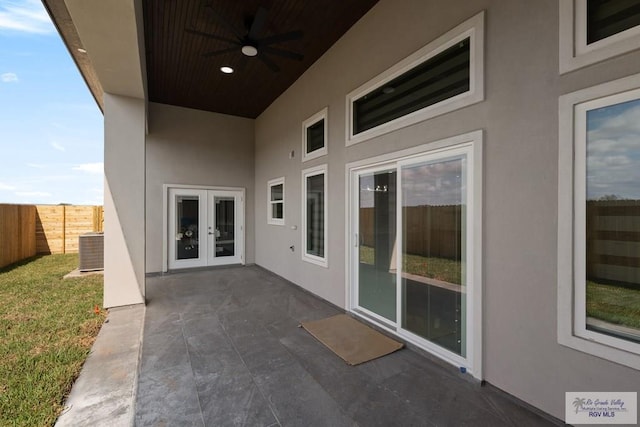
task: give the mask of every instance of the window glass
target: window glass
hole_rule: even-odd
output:
[[[353,107],[353,131],[354,135],[466,92],[470,90],[470,39],[467,38],[431,58],[355,101]]]
[[[640,100],[632,100],[587,111],[586,170],[586,326],[589,330],[640,343]]]
[[[591,44],[624,31],[634,27],[640,25],[640,2],[637,0],[587,0],[587,44]]]
[[[306,232],[306,253],[312,255],[323,258],[325,253],[324,242],[324,220],[325,210],[324,206],[325,202],[324,193],[324,173],[306,177],[306,223],[307,227]]]
[[[324,119],[313,124],[306,129],[306,143],[307,141],[306,152],[307,154],[323,148],[325,145],[325,139],[324,130],[325,124]]]

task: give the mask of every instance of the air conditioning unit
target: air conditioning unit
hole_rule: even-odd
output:
[[[87,271],[104,270],[104,233],[87,233],[79,236],[79,268],[80,272]]]

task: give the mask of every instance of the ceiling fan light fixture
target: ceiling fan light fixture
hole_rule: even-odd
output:
[[[241,49],[242,53],[246,56],[253,57],[257,55],[258,51],[256,47],[251,45],[243,45]]]
[[[230,74],[234,72],[234,69],[232,67],[226,66],[222,66],[220,69],[221,72],[225,74]]]

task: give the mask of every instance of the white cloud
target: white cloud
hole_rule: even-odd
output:
[[[61,145],[58,143],[54,141],[49,144],[55,149],[61,151],[65,151],[65,148]]]
[[[39,169],[43,169],[47,167],[47,166],[43,164],[33,163],[26,163],[25,165],[28,167]]]
[[[0,182],[0,190],[6,190],[10,191],[15,189],[15,187],[4,183]]]
[[[38,34],[48,34],[53,33],[55,29],[47,13],[42,4],[39,0],[25,0],[21,1],[7,0],[0,3],[0,31],[7,31],[22,32]]]
[[[73,170],[81,171],[92,174],[102,174],[104,170],[104,165],[101,161],[97,163],[89,163],[81,164],[75,167],[73,167]]]
[[[16,195],[22,197],[51,197],[52,195],[51,193],[45,192],[35,191],[31,191],[29,192],[15,192]]]
[[[18,76],[14,73],[9,72],[1,74],[0,75],[0,80],[4,83],[15,83],[19,81]]]

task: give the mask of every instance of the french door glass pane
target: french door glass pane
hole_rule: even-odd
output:
[[[640,129],[638,125],[640,114],[640,99],[595,109],[587,112],[586,183],[586,329],[631,341],[640,342]]]
[[[199,198],[196,196],[176,196],[176,205],[177,213],[176,218],[177,222],[176,227],[176,257],[178,260],[189,259],[197,259],[199,256]]]
[[[466,297],[464,280],[465,202],[465,191],[464,178],[466,163],[464,158],[457,157],[435,162],[426,162],[402,167],[402,269],[401,273],[402,293],[402,328],[465,358],[465,327]]]
[[[359,305],[391,321],[396,321],[396,275],[397,271],[396,242],[396,184],[397,174],[396,169],[362,174],[359,177],[359,270],[358,297]]]
[[[215,197],[215,257],[235,256],[235,201],[233,197]]]

